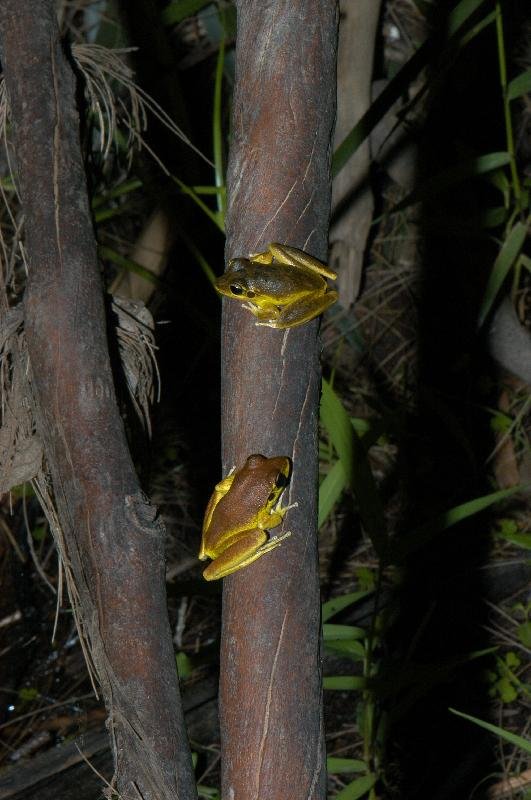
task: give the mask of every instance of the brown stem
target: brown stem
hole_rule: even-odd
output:
[[[224,580],[220,700],[222,740],[222,791],[226,800],[305,800],[325,797],[326,770],[323,733],[320,650],[320,608],[317,547],[317,427],[320,381],[318,321],[284,331],[254,326],[254,318],[231,299],[224,302],[222,338],[222,420],[224,468],[242,464],[248,454],[291,455],[294,466],[288,502],[298,501],[298,508],[290,510],[284,524],[293,534],[281,547]],[[238,4],[237,68],[228,181],[227,258],[247,255],[277,241],[299,247],[318,257],[326,259],[330,193],[329,156],[335,106],[335,69],[337,13],[336,0],[278,0],[262,3],[240,0]]]
[[[109,711],[109,726],[116,759],[116,787],[124,799],[167,800],[195,798],[195,786],[184,726],[165,600],[163,529],[140,487],[132,464],[116,402],[106,340],[102,289],[80,150],[74,76],[61,47],[55,19],[54,0],[4,0],[0,5],[0,43],[2,64],[11,105],[19,183],[25,216],[25,242],[30,271],[25,299],[25,327],[37,405],[38,425],[53,483],[53,490],[64,535],[63,556],[70,564],[80,604],[79,613],[83,631]]]

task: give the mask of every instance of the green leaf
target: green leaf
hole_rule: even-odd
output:
[[[178,674],[180,679],[183,680],[191,676],[193,670],[192,663],[190,659],[184,652],[181,651],[176,654],[176,663]]]
[[[341,462],[337,461],[328,472],[319,487],[318,516],[318,528],[322,526],[338,501],[347,484],[345,472]]]
[[[366,633],[364,629],[355,626],[347,625],[337,625],[328,623],[323,625],[323,637],[325,641],[335,639],[335,640],[340,639],[346,640],[359,639],[366,637]]]
[[[336,176],[391,107],[403,94],[410,82],[414,80],[420,71],[431,58],[433,53],[434,43],[433,37],[429,37],[403,66],[372,104],[335,151],[332,162],[332,175]],[[447,37],[449,38],[458,32],[465,23],[486,0],[461,0],[448,16],[447,23]]]
[[[193,15],[202,8],[212,3],[212,0],[174,0],[162,11],[162,20],[164,24],[169,25],[177,24],[188,17]]]
[[[39,698],[41,693],[36,688],[30,687],[22,687],[18,692],[19,699],[22,703],[31,702]]]
[[[361,676],[329,676],[323,678],[323,688],[327,690],[346,691],[364,689],[366,685],[366,679]]]
[[[479,497],[454,507],[392,542],[390,548],[390,561],[400,561],[406,556],[429,542],[435,535],[465,519],[478,513],[492,505],[505,499],[523,490],[524,486],[520,485]]]
[[[517,689],[513,685],[509,677],[502,677],[496,682],[495,686],[500,696],[501,700],[505,703],[511,703],[517,698],[518,694]]]
[[[531,649],[531,621],[527,621],[518,626],[516,633],[519,639],[524,646]]]
[[[138,275],[148,282],[157,286],[161,284],[161,279],[149,270],[136,262],[122,255],[111,248],[100,245],[98,247],[98,253],[101,258],[106,259],[112,262],[126,270],[134,273]]]
[[[369,108],[337,148],[332,158],[332,177],[336,176],[364,141],[395,102],[402,95],[409,84],[417,75],[427,61],[431,47],[425,42],[404,65],[381,93],[373,102]]]
[[[324,646],[326,651],[342,656],[350,658],[356,661],[360,661],[366,658],[367,653],[366,648],[360,641],[350,640],[344,640],[338,639],[325,641]]]
[[[31,531],[33,539],[38,542],[41,542],[45,537],[47,532],[47,528],[44,524],[36,527]]]
[[[376,551],[380,555],[384,552],[387,541],[383,509],[378,490],[371,471],[364,446],[352,425],[350,418],[341,401],[328,382],[322,379],[321,419],[327,430],[345,472],[347,481],[356,497],[362,523]]]
[[[500,227],[506,221],[508,213],[506,207],[498,207],[487,209],[481,213],[479,221],[480,226],[484,228],[493,228]]]
[[[177,184],[183,194],[188,195],[211,221],[215,224],[222,233],[224,233],[224,220],[222,215],[218,212],[212,211],[201,199],[191,186],[189,186],[179,179],[178,177],[171,175],[172,180]]]
[[[528,69],[509,82],[507,89],[507,97],[509,100],[513,100],[527,93],[531,92],[531,69]]]
[[[462,0],[451,12],[448,17],[447,26],[447,36],[450,37],[454,35],[467,21],[486,0]]]
[[[367,772],[367,766],[364,761],[357,759],[329,757],[327,759],[327,773],[340,773],[344,774],[348,773],[363,772]]]
[[[322,619],[323,623],[343,609],[372,594],[372,591],[367,590],[344,594],[343,595],[325,602],[322,606]]]
[[[496,536],[510,542],[515,545],[527,550],[531,550],[531,533],[525,533],[513,532],[501,530],[502,531],[497,532]]]
[[[482,326],[486,319],[498,294],[499,291],[516,260],[521,250],[527,235],[527,226],[521,222],[517,222],[505,240],[493,265],[485,291],[481,308],[478,319],[478,327]]]
[[[221,800],[221,796],[218,790],[214,788],[198,784],[197,787],[197,793],[199,798],[207,798],[210,800]]]
[[[369,792],[376,782],[376,776],[373,774],[369,774],[356,779],[345,787],[335,796],[334,800],[356,800]]]
[[[433,201],[442,193],[452,187],[470,178],[488,173],[510,163],[510,154],[504,151],[494,152],[472,158],[467,159],[446,169],[442,172],[429,178],[392,208],[389,213],[395,213],[421,200]]]
[[[470,721],[503,739],[513,745],[520,748],[531,755],[531,740],[526,739],[503,729],[499,727],[475,717],[456,710],[449,707],[449,711],[454,714]]]
[[[109,200],[114,199],[124,194],[128,194],[143,186],[141,180],[135,178],[128,181],[125,181],[113,189],[102,193],[93,198],[91,205],[92,209],[97,209]]]

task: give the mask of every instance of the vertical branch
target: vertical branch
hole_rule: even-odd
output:
[[[233,301],[224,301],[222,340],[222,413],[223,457],[225,470],[256,451],[268,456],[290,455],[294,466],[288,501],[299,506],[289,511],[284,526],[293,532],[281,547],[224,580],[220,702],[223,759],[222,796],[236,800],[324,798],[326,771],[323,733],[320,652],[320,607],[317,546],[318,408],[320,384],[318,321],[283,331],[255,326],[253,317]],[[335,107],[335,69],[337,17],[336,0],[274,0],[265,4],[238,0],[237,69],[228,178],[227,257],[232,258],[261,250],[272,241],[286,242],[325,260],[330,202],[329,157]]]
[[[106,340],[102,290],[79,142],[74,76],[59,43],[54,0],[4,0],[0,5],[0,43],[2,64],[11,105],[19,183],[25,216],[25,238],[29,267],[28,284],[24,300],[26,337],[37,404],[38,432],[43,442],[63,534],[62,557],[70,565],[74,586],[70,587],[79,600],[78,619],[106,700],[116,763],[116,787],[122,797],[149,800],[182,800],[195,797],[195,786],[184,726],[165,600],[163,531],[155,510],[141,492],[130,457],[116,402]]]

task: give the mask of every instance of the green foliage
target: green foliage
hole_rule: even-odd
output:
[[[531,755],[531,741],[490,723],[452,708],[448,708],[450,712],[456,715],[472,722],[522,750]]]
[[[478,497],[452,508],[403,536],[398,540],[393,541],[390,548],[390,562],[400,562],[409,554],[430,542],[435,535],[460,522],[482,511],[495,504],[504,500],[521,491],[525,487],[517,486]]]
[[[181,651],[176,654],[176,664],[179,677],[182,681],[190,677],[193,671],[193,666],[191,661],[189,657],[183,652]]]
[[[494,533],[497,538],[501,538],[526,550],[531,550],[531,533],[525,532],[520,532],[518,524],[514,519],[506,518],[498,520]]]
[[[334,153],[332,164],[332,173],[334,177],[341,170],[393,105],[404,93],[409,85],[416,79],[420,72],[427,64],[433,52],[434,41],[431,36],[411,57],[404,65],[345,138]],[[449,14],[447,21],[447,47],[453,46],[453,38],[458,35],[486,0],[461,0]],[[463,37],[462,45],[470,42],[470,36]],[[477,27],[474,33],[478,34],[482,27]],[[489,21],[495,19],[493,14]]]
[[[163,22],[167,25],[174,25],[195,14],[204,7],[212,4],[212,0],[173,0],[164,10],[162,14]]]
[[[349,784],[336,795],[336,800],[355,800],[364,796],[375,784],[377,779],[375,775],[369,774],[356,779]]]
[[[487,670],[487,679],[490,685],[489,694],[492,697],[499,697],[505,703],[510,703],[516,700],[522,685],[514,670],[521,666],[521,660],[513,650],[506,652],[503,657],[496,657],[496,671]]]
[[[485,291],[479,315],[478,322],[479,326],[483,325],[495,301],[502,286],[510,271],[516,264],[527,235],[527,225],[518,220],[509,232],[502,245],[492,268]]]
[[[327,760],[327,771],[331,774],[335,773],[342,774],[364,772],[366,771],[366,765],[364,761],[356,759],[328,757]]]
[[[25,703],[30,703],[36,700],[40,697],[40,693],[37,688],[29,687],[23,687],[19,689],[18,694],[19,701],[24,704]]]
[[[365,449],[340,399],[328,382],[323,379],[320,414],[322,422],[337,453],[346,482],[356,496],[361,519],[375,549],[379,555],[383,554],[387,541],[382,503],[374,480]],[[329,497],[325,495],[326,507],[329,507]],[[329,486],[326,492],[330,495]]]

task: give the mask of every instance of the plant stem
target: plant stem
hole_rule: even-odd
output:
[[[506,59],[503,26],[503,21],[500,2],[497,2],[495,7],[496,19],[496,27],[498,54],[498,59],[503,101],[505,127],[506,131],[507,147],[510,158],[510,166],[513,192],[518,210],[520,210],[522,196],[520,183],[517,168],[513,129],[509,97],[508,96]]]

